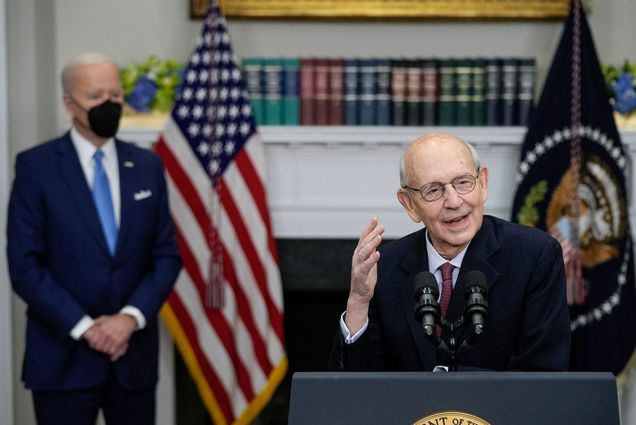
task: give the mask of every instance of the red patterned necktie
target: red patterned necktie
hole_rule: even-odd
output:
[[[441,317],[445,319],[452,293],[452,273],[454,266],[447,262],[439,267],[442,275],[442,289],[441,293],[440,300]],[[441,334],[441,327],[437,325],[436,331],[438,336],[442,335]]]

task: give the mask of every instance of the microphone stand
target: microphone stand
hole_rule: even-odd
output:
[[[481,327],[476,331],[471,328],[469,333],[462,341],[458,348],[455,331],[463,326],[465,322],[464,317],[462,316],[453,322],[448,321],[445,317],[439,320],[439,325],[449,330],[448,342],[439,337],[434,333],[424,333],[430,342],[436,347],[438,363],[442,363],[441,359],[443,355],[448,361],[449,371],[458,371],[458,366],[459,356],[475,345],[480,338],[483,332]]]
[[[441,316],[439,306],[437,302],[437,288],[434,276],[430,273],[420,273],[416,278],[415,318],[422,326],[425,336],[436,348],[437,364],[444,364],[447,360],[449,371],[457,371],[459,356],[476,344],[483,334],[483,326],[489,315],[487,297],[487,289],[485,277],[480,271],[472,271],[467,273],[466,278],[470,284],[464,291],[466,305],[463,314],[456,320],[452,322]],[[464,338],[459,345],[455,334],[457,329],[461,328],[466,323],[470,323]],[[444,341],[436,332],[436,325],[448,329],[448,341]]]

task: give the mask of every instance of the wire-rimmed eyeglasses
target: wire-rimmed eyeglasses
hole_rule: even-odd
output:
[[[454,189],[458,194],[463,195],[467,194],[473,191],[476,186],[476,182],[480,175],[480,169],[477,169],[477,176],[469,175],[465,175],[459,176],[449,182],[444,183],[440,182],[434,182],[423,185],[419,189],[408,186],[403,186],[404,189],[408,189],[419,192],[423,199],[428,202],[432,202],[441,199],[445,192],[446,185],[451,184]]]

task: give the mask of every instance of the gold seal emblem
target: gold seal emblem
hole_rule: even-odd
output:
[[[580,213],[577,224],[578,235],[574,235],[579,242],[582,252],[581,262],[584,267],[591,268],[617,257],[619,255],[618,242],[623,239],[626,231],[627,215],[626,202],[621,192],[619,183],[609,167],[599,158],[591,155],[581,171],[581,180],[577,188],[578,206]],[[564,175],[552,194],[547,211],[546,224],[549,229],[559,225],[559,221],[568,217],[570,207],[574,202],[570,188],[572,184],[572,167]]]
[[[567,286],[567,299],[569,305],[579,305],[584,304],[590,289],[589,284],[583,277],[581,266],[590,269],[618,257],[620,253],[620,245],[626,234],[627,214],[626,201],[620,190],[620,183],[608,165],[599,157],[590,154],[581,171],[580,181],[574,191],[574,172],[571,167],[563,176],[551,196],[546,215],[546,224],[550,234],[561,243],[566,268]],[[571,217],[571,205],[578,201],[578,217]]]
[[[490,423],[476,416],[461,412],[453,411],[447,411],[443,412],[440,412],[421,418],[412,425],[490,425]]]

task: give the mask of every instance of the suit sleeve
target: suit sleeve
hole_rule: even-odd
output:
[[[45,323],[61,338],[67,337],[71,329],[87,313],[71,293],[64,289],[52,276],[46,265],[46,242],[45,238],[46,218],[46,204],[43,197],[41,183],[36,177],[35,172],[37,165],[23,155],[18,155],[15,168],[16,174],[9,201],[7,229],[7,254],[10,277],[14,291],[27,303],[29,315],[36,316],[40,322]]]
[[[181,261],[178,249],[175,232],[169,208],[167,188],[162,164],[157,156],[154,170],[158,184],[159,191],[158,217],[154,235],[152,250],[152,262],[136,288],[131,294],[126,304],[133,305],[140,310],[148,322],[156,320],[157,313],[167,298],[173,286],[181,268]]]
[[[377,308],[375,299],[372,299],[369,308],[369,322],[366,331],[354,342],[350,344],[346,344],[339,325],[332,347],[328,364],[328,370],[339,371],[381,371],[386,369],[380,324],[377,318]]]
[[[517,370],[564,371],[568,369],[570,344],[569,315],[566,298],[566,281],[561,248],[556,240],[550,239],[543,247],[536,261],[534,272],[531,277],[526,296],[517,351],[510,361],[509,369]]]

